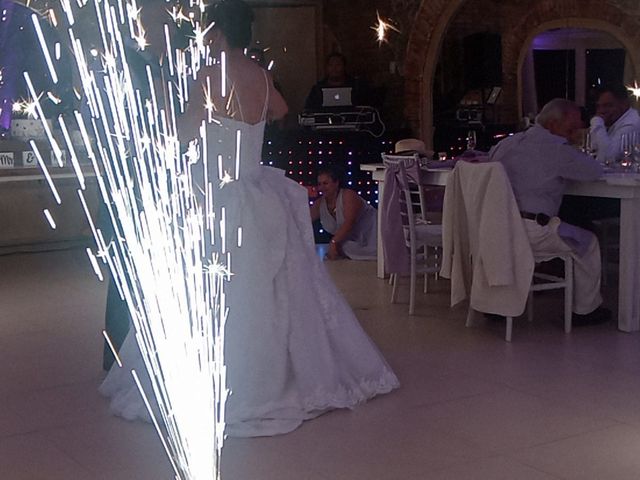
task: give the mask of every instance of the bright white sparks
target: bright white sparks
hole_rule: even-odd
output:
[[[123,368],[123,364],[118,353],[109,336],[105,330],[103,330],[102,333],[110,349],[119,368]]]
[[[638,87],[638,85],[636,81],[634,81],[634,85],[633,87],[629,86],[626,87],[629,92],[636,98],[636,100],[640,99],[640,87]]]
[[[376,12],[377,18],[377,22],[373,27],[369,27],[376,32],[377,42],[378,40],[379,45],[388,41],[387,35],[390,29],[391,30],[399,33],[399,31],[396,27],[389,23],[384,21],[380,16],[378,12]]]
[[[45,216],[45,217],[49,224],[51,228],[55,230],[57,228],[56,223],[53,218],[49,210],[48,209],[44,209],[43,212]]]
[[[233,177],[219,166],[220,186],[215,183],[216,167],[207,167],[206,127],[182,155],[175,116],[189,98],[188,77],[195,79],[201,66],[213,64],[204,41],[207,32],[195,18],[202,16],[204,2],[192,2],[197,13],[173,9],[166,19],[194,24],[195,37],[186,51],[172,50],[169,27],[164,28],[163,47],[171,66],[157,74],[158,65],[149,65],[143,73],[129,69],[128,56],[131,43],[141,50],[149,48],[136,0],[93,0],[101,45],[77,38],[73,24],[87,0],[60,0],[60,5],[71,28],[66,32],[76,59],[85,108],[57,121],[66,153],[78,181],[77,193],[95,241],[95,248],[86,248],[86,255],[98,279],[103,280],[102,268],[108,268],[131,314],[136,337],[151,381],[151,391],[144,391],[136,373],[132,373],[174,468],[176,479],[193,480],[218,479],[224,432],[225,404],[227,395],[223,345],[226,316],[225,283],[231,278],[230,256],[225,247],[226,226],[224,209],[217,209],[214,200],[217,190],[240,176],[240,133],[233,139],[236,156]],[[27,71],[24,76],[32,101],[16,103],[13,108],[31,112],[42,121],[55,158],[62,167],[62,150],[45,118],[40,101],[43,93],[37,93]],[[114,233],[110,239],[90,215],[87,165],[81,165],[80,158],[87,159]],[[61,199],[47,164],[35,142],[30,144],[57,204]],[[233,89],[228,92],[225,71],[220,85],[209,85],[205,108],[214,126],[212,90],[232,97]],[[42,53],[53,77],[56,66],[42,35]],[[43,214],[53,229],[56,223],[48,209]],[[160,411],[153,411],[148,398],[154,395]],[[57,96],[48,92],[44,100],[59,103]],[[236,230],[238,242],[242,243],[242,229]],[[218,61],[226,69],[225,54]]]
[[[221,53],[221,95],[224,98],[227,94],[227,71],[226,54],[223,50]]]
[[[233,182],[234,180],[233,178],[226,170],[222,176],[221,175],[220,182],[220,188],[224,187],[224,186]]]
[[[35,28],[36,34],[45,58],[46,63],[48,68],[53,82],[56,83],[58,82],[58,77],[54,66],[53,61],[44,37],[39,21],[38,16],[34,13],[31,17]]]

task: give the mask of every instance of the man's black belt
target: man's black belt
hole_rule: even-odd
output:
[[[535,220],[538,224],[542,226],[546,226],[549,222],[551,218],[550,216],[543,213],[533,213],[524,211],[520,211],[520,214],[523,219]]]

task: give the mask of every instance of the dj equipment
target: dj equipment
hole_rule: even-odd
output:
[[[384,133],[385,127],[380,117],[379,113],[374,107],[362,106],[356,107],[340,109],[335,108],[330,110],[314,112],[303,112],[298,116],[299,125],[303,127],[308,127],[313,130],[322,131],[366,131],[377,137]]]

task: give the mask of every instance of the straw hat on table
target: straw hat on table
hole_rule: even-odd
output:
[[[434,152],[430,150],[427,150],[424,142],[418,139],[412,138],[403,139],[396,142],[394,149],[394,153],[400,155],[417,153],[421,156],[427,157],[429,158],[433,157]]]

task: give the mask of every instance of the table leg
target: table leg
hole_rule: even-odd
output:
[[[626,198],[621,200],[620,231],[619,268],[618,329],[627,332],[640,330],[640,240],[640,198]]]
[[[382,237],[382,209],[384,189],[384,181],[378,181],[378,198],[377,221],[377,277],[382,279],[386,278],[385,277],[384,254],[383,250]]]

